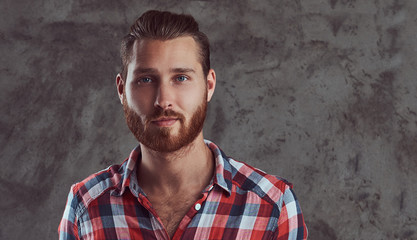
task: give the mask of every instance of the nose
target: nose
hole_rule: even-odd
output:
[[[158,108],[167,109],[168,109],[172,108],[173,104],[173,92],[170,85],[166,83],[160,83],[157,89],[157,92],[155,101],[154,106]]]

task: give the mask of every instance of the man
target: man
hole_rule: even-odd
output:
[[[131,31],[122,41],[121,51],[123,70],[116,78],[117,89],[124,111],[128,126],[140,144],[121,165],[112,166],[72,186],[65,211],[59,229],[60,239],[307,239],[307,231],[301,211],[290,184],[284,180],[267,174],[244,163],[229,158],[213,143],[204,139],[202,131],[207,105],[212,97],[216,83],[216,74],[210,67],[208,38],[198,30],[198,25],[191,16],[155,11],[147,11],[131,26]]]

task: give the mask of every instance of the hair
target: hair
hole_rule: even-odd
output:
[[[141,15],[130,28],[130,33],[123,38],[120,51],[122,63],[122,69],[121,73],[123,80],[126,80],[127,74],[127,67],[131,60],[132,54],[132,49],[135,41],[143,39],[166,40],[171,40],[178,37],[189,36],[195,40],[199,48],[200,62],[201,63],[204,75],[207,76],[210,68],[210,58],[209,41],[207,37],[204,33],[200,32],[198,24],[191,15],[179,14],[163,11],[150,10]]]

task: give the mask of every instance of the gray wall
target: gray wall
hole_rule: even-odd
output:
[[[307,222],[311,239],[417,239],[417,83],[416,79],[417,45],[417,1],[385,0],[366,1],[336,0],[189,1],[45,1],[22,1],[2,0],[0,4],[0,67],[1,77],[0,192],[0,239],[54,239],[71,184],[111,164],[121,163],[136,143],[125,125],[122,109],[117,96],[114,81],[119,68],[118,44],[133,20],[147,9],[171,10],[193,14],[209,37],[212,45],[212,64],[217,73],[218,83],[205,128],[205,136],[218,144],[231,156],[289,180],[293,182]]]

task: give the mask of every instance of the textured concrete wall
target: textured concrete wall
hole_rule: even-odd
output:
[[[70,185],[111,164],[121,162],[136,144],[125,124],[122,110],[117,97],[114,80],[119,67],[118,47],[119,41],[135,18],[148,9],[161,9],[194,14],[212,42],[212,62],[218,77],[218,83],[205,128],[205,136],[220,145],[228,155],[293,181],[309,228],[310,239],[417,239],[417,73],[417,1],[385,0],[365,1],[347,0],[177,1],[118,1],[104,0],[84,1],[21,1],[1,0],[0,5],[0,54],[1,89],[0,142],[0,213],[0,239],[57,239],[56,230],[63,211]]]

